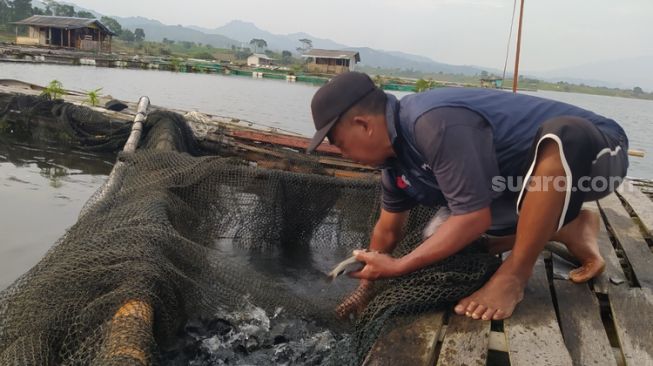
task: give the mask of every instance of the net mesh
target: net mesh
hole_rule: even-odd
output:
[[[0,365],[116,365],[234,363],[239,352],[254,364],[360,364],[388,321],[397,315],[414,314],[444,306],[476,290],[499,263],[497,258],[471,248],[427,268],[400,278],[375,282],[372,291],[362,291],[347,300],[365,305],[354,323],[337,319],[335,308],[355,287],[354,280],[338,280],[330,286],[321,280],[333,265],[349,255],[352,249],[366,247],[379,211],[380,186],[377,180],[340,179],[326,176],[261,169],[237,159],[214,156],[200,156],[192,134],[182,116],[157,111],[148,117],[145,138],[136,154],[121,154],[108,182],[90,199],[77,221],[37,265],[0,293]],[[266,334],[274,340],[250,347],[254,334],[235,341],[233,320],[227,314],[252,306],[266,313]],[[315,341],[304,353],[284,358],[292,341],[274,331],[284,317],[304,320],[297,343],[308,332],[323,338],[325,330],[334,337],[328,342]],[[422,230],[436,210],[420,207],[411,211],[404,238],[392,255],[404,255],[421,242]],[[198,358],[196,348],[206,347],[209,341],[214,342],[213,349],[223,350],[230,344],[229,355]],[[193,337],[199,328],[205,328],[211,337]],[[193,336],[191,346],[179,342]]]

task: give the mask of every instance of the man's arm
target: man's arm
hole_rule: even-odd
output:
[[[367,283],[363,280],[375,280],[381,278],[400,276],[412,272],[446,258],[462,249],[485,232],[491,225],[490,207],[487,207],[467,214],[457,215],[449,217],[432,236],[421,244],[410,253],[401,258],[395,258],[383,253],[355,251],[356,259],[367,264],[361,271],[350,273],[351,277],[362,279],[361,286]]]
[[[438,229],[435,233],[416,248],[410,253],[398,260],[397,264],[399,275],[404,275],[446,258],[458,252],[480,236],[488,230],[491,224],[491,215],[490,208],[488,207],[467,214],[450,216]]]
[[[391,212],[382,208],[380,216],[372,232],[369,248],[371,251],[375,251],[383,253],[388,253],[392,252],[399,241],[403,238],[405,225],[409,212],[410,211],[396,212]]]

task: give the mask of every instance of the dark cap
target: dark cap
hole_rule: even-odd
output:
[[[313,97],[311,104],[312,114],[316,131],[307,150],[309,154],[321,143],[342,115],[359,101],[376,89],[375,84],[367,74],[356,72],[347,72],[336,76],[320,88]]]

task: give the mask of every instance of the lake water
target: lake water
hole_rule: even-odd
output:
[[[89,90],[102,88],[101,94],[109,94],[118,99],[137,101],[141,95],[148,95],[155,105],[201,112],[247,120],[260,124],[310,135],[313,131],[310,110],[310,99],[318,87],[312,85],[274,80],[230,76],[67,66],[0,63],[0,78],[12,78],[46,86],[53,79],[61,81],[66,89]],[[110,171],[113,161],[112,157],[83,154],[55,149],[11,145],[0,140],[0,226],[3,236],[0,246],[0,289],[4,288],[37,262],[53,243],[74,223],[83,204],[102,183]],[[555,92],[537,92],[532,94],[577,105],[619,121],[629,135],[631,148],[648,151],[646,158],[631,158],[630,176],[653,179],[653,102],[649,101]],[[399,98],[408,93],[395,93]]]

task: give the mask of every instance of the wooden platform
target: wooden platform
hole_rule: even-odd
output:
[[[377,342],[365,361],[365,365],[416,365],[458,366],[509,365],[517,366],[546,365],[606,365],[653,366],[653,228],[653,202],[628,180],[620,188],[618,193],[587,205],[590,209],[601,210],[602,222],[599,240],[600,249],[607,262],[606,272],[590,283],[578,285],[567,280],[567,273],[574,265],[547,251],[539,259],[522,301],[511,318],[500,322],[479,321],[456,315],[450,310],[397,319]]]

